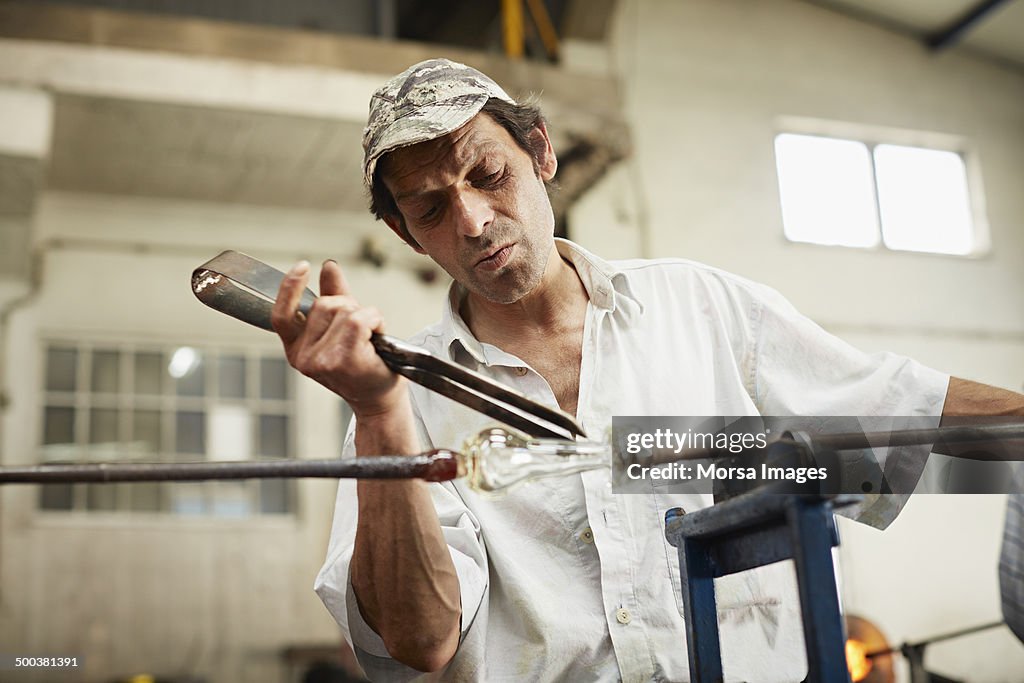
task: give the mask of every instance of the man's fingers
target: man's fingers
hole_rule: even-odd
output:
[[[358,309],[358,304],[352,297],[336,295],[319,297],[311,308],[306,325],[306,338],[312,342],[323,336],[336,318],[344,318]]]
[[[371,334],[381,323],[381,314],[376,308],[356,308],[341,311],[330,317],[328,327],[316,341],[318,345],[329,347],[340,347],[350,349],[369,340]]]
[[[324,348],[339,348],[352,349],[370,340],[371,333],[381,324],[381,314],[376,308],[360,308],[335,315],[330,319],[328,329],[316,340],[316,346]],[[367,352],[364,348],[358,355],[367,358]],[[371,356],[377,354],[371,347],[367,347]]]
[[[350,291],[349,286],[340,265],[335,260],[326,260],[323,265],[320,274],[320,295],[349,295]]]
[[[358,396],[374,395],[394,383],[393,375],[369,342],[372,332],[384,329],[382,315],[376,307],[361,308],[356,300],[348,294],[350,290],[340,267],[334,261],[326,261],[319,276],[321,293],[303,319],[297,317],[299,303],[310,271],[309,263],[300,262],[287,273],[281,285],[272,315],[273,326],[284,342],[291,364],[303,374],[312,377],[341,394],[356,400]]]
[[[383,332],[383,317],[379,310],[373,307],[365,307],[357,310],[349,316],[355,322],[364,326],[374,332]]]
[[[308,278],[310,264],[306,261],[298,261],[286,275],[279,288],[278,295],[271,314],[271,324],[286,345],[292,343],[303,331],[303,321],[297,317],[299,303]]]

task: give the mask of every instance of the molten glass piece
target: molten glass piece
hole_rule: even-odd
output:
[[[530,438],[498,427],[484,430],[461,448],[459,476],[465,476],[469,486],[475,490],[486,492],[504,491],[518,484],[547,477],[571,474],[611,466],[611,445],[603,443],[579,441],[575,442],[553,439]]]

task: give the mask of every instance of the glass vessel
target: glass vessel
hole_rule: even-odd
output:
[[[498,427],[485,430],[467,442],[461,449],[459,475],[465,477],[470,487],[477,491],[490,492],[504,491],[518,484],[546,477],[566,475],[611,466],[611,448],[609,444],[590,441],[570,441],[555,439],[532,438]]]

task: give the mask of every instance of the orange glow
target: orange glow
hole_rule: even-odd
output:
[[[845,651],[848,668],[852,681],[856,683],[863,680],[870,673],[872,666],[872,661],[866,657],[867,649],[865,644],[859,641],[850,639],[846,641]]]

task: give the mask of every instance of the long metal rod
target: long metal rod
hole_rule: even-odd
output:
[[[1024,422],[1008,424],[972,426],[952,426],[922,429],[915,429],[869,432],[850,432],[830,434],[808,434],[810,445],[813,449],[830,450],[835,451],[928,444],[932,445],[1024,440]],[[689,460],[699,460],[727,456],[732,457],[742,455],[711,447],[687,449],[679,453],[655,453],[650,463],[657,464]],[[769,443],[787,442],[804,445],[784,435]],[[1024,460],[1024,447],[1019,457]]]
[[[267,478],[419,478],[431,481],[444,481],[459,477],[459,454],[444,448],[413,456],[366,456],[344,460],[296,460],[184,463],[102,463],[48,464],[18,467],[0,467],[0,484],[21,483],[89,483],[220,480]],[[970,427],[964,426],[862,433],[819,434],[811,437],[812,447],[836,450],[922,444],[984,442],[1024,438],[1024,423]],[[654,462],[664,462],[719,457],[730,454],[714,449],[694,449],[683,453],[656,457]]]
[[[952,426],[923,429],[914,429],[861,433],[825,434],[811,435],[812,444],[816,447],[834,450],[847,450],[872,447],[886,447],[925,444],[953,444],[1024,439],[1024,422],[1009,424],[969,426]]]
[[[49,464],[20,467],[0,467],[0,484],[106,483],[123,482],[227,480],[277,478],[345,478],[378,479],[418,478],[430,481],[446,481],[460,476],[458,453],[440,449],[413,456],[366,456],[342,460],[300,460],[176,463],[103,463]]]
[[[1004,621],[998,621],[991,623],[980,625],[933,637],[917,642],[904,644],[876,651],[870,652],[863,656],[871,658],[902,652],[904,648],[925,646],[934,643],[960,637],[1006,625]]]

